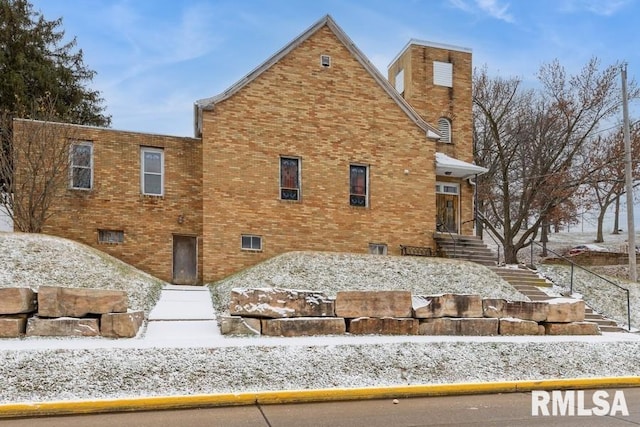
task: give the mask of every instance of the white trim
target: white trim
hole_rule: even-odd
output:
[[[140,153],[140,188],[141,194],[151,196],[164,196],[164,177],[165,173],[164,164],[164,149],[151,147],[141,146]],[[161,170],[160,173],[152,172],[145,172],[145,153],[159,153],[160,155]],[[151,175],[160,176],[160,193],[149,193],[145,192],[145,175]]]
[[[436,175],[464,179],[477,175],[481,175],[489,171],[486,168],[462,161],[446,155],[445,153],[436,152],[435,155],[436,171]]]
[[[464,47],[442,43],[421,40],[412,38],[409,41],[393,59],[388,66],[388,69],[395,64],[398,60],[412,45],[435,48],[444,50],[455,51],[472,54],[472,49]]]
[[[437,194],[456,196],[457,203],[456,212],[456,230],[449,230],[451,233],[458,234],[460,233],[461,221],[461,206],[460,187],[459,183],[444,182],[440,181],[436,181],[435,189]],[[453,190],[456,192],[446,191],[445,187],[449,187],[447,188]],[[437,211],[437,205],[436,207],[436,213]]]
[[[69,169],[69,188],[75,190],[85,191],[89,191],[93,189],[94,177],[94,160],[93,141],[79,141],[72,141],[69,147],[69,154],[70,158]],[[89,158],[89,166],[80,166],[74,165],[74,147],[79,146],[89,147],[90,151]],[[88,188],[82,187],[78,187],[74,186],[74,168],[83,169],[90,169],[90,179]]]
[[[241,242],[240,249],[243,251],[250,251],[257,252],[262,251],[263,246],[262,243],[262,236],[251,234],[241,234]],[[244,237],[252,239],[250,241],[250,246],[252,247],[244,247],[243,243]],[[257,248],[253,248],[253,244],[255,238],[259,243],[259,247]]]

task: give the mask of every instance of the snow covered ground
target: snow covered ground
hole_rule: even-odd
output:
[[[211,322],[193,322],[173,323],[175,338],[151,339],[143,333],[131,340],[26,338],[0,340],[0,402],[13,402],[294,389],[348,387],[556,378],[640,375],[640,336],[633,334],[605,334],[599,337],[382,337],[232,338],[220,336]],[[425,294],[447,291],[479,293],[483,296],[501,296],[517,299],[518,295],[489,271],[474,264],[434,259],[324,254],[320,257],[301,253],[286,255],[238,274],[217,284],[214,301],[217,310],[224,310],[227,291],[234,286],[276,286],[333,291],[353,288],[406,289]],[[42,236],[0,233],[0,286],[38,286],[42,284],[73,286],[126,288],[132,292],[132,306],[148,310],[158,299],[160,282],[105,255],[66,240]],[[633,310],[637,311],[640,304],[635,298]]]

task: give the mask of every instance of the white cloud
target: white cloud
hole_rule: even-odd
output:
[[[628,5],[632,3],[632,0],[609,0],[605,1],[599,0],[571,0],[562,4],[562,8],[561,11],[571,13],[583,11],[587,11],[587,12],[602,16],[612,16]]]
[[[475,0],[471,1],[465,0],[449,0],[449,4],[455,8],[471,14],[479,12],[486,14],[495,19],[501,20],[512,24],[515,20],[512,14],[508,12],[510,4],[508,3],[501,4],[498,0]]]
[[[478,7],[482,10],[487,13],[494,18],[510,23],[514,22],[514,18],[508,11],[509,5],[508,3],[503,5],[499,4],[497,0],[475,0]]]

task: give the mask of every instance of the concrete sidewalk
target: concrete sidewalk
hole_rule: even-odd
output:
[[[145,339],[157,342],[178,340],[182,338],[191,340],[201,338],[207,341],[213,337],[220,334],[211,300],[211,294],[209,288],[201,286],[168,285],[163,288],[159,301],[149,314],[145,335]]]

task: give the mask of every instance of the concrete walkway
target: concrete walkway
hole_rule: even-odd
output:
[[[150,312],[145,335],[145,339],[157,342],[185,339],[192,341],[198,337],[208,340],[215,336],[220,334],[212,304],[209,288],[200,286],[167,285],[162,289],[160,298],[156,305]]]

